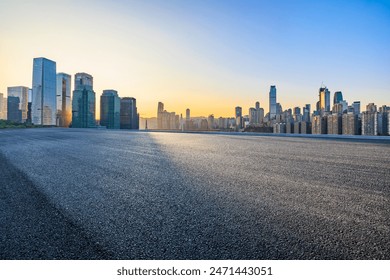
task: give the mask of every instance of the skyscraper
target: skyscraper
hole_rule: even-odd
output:
[[[325,87],[321,87],[319,90],[319,108],[322,113],[331,111],[330,110],[330,91]]]
[[[163,122],[162,115],[163,111],[164,113],[164,104],[162,102],[158,102],[157,120],[157,127],[158,129],[162,129],[163,127],[162,120]]]
[[[86,73],[77,73],[75,76],[75,80],[74,87],[72,103],[72,127],[77,128],[88,128],[96,126],[95,111],[95,93],[93,90],[93,77]]]
[[[120,113],[121,105],[121,101],[116,90],[104,90],[101,96],[100,101],[100,125],[105,127],[109,129],[120,129],[120,120],[121,116]]]
[[[333,105],[336,104],[340,103],[343,99],[343,96],[341,91],[338,91],[334,93],[334,96]]]
[[[33,83],[32,94],[32,123],[38,125],[56,125],[56,62],[50,60],[42,57],[38,58],[34,58],[33,63],[33,78],[32,85]]]
[[[19,99],[18,109],[14,108],[11,109],[14,110],[20,110],[21,115],[20,118],[16,118],[16,114],[20,114],[15,112],[11,112],[11,115],[15,117],[13,117],[13,121],[19,122],[23,123],[27,121],[28,109],[28,95],[29,89],[28,87],[20,86],[17,86],[13,87],[8,87],[7,89],[8,97],[18,97]],[[12,99],[14,100],[10,102],[14,105],[16,101],[16,99]]]
[[[354,113],[358,115],[360,114],[360,103],[361,105],[360,101],[354,101],[352,105],[354,109]]]
[[[0,120],[6,120],[7,118],[7,98],[4,98],[4,97],[3,93],[0,93]]]
[[[123,129],[139,129],[139,115],[137,112],[136,99],[131,97],[125,97],[120,99],[120,128]]]
[[[14,122],[21,123],[22,121],[22,112],[20,109],[20,98],[16,96],[8,96],[7,103],[8,110],[7,111],[7,120]]]
[[[57,73],[57,87],[56,91],[57,97],[57,126],[64,127],[69,127],[71,121],[72,115],[71,92],[71,76],[65,73]]]
[[[242,107],[237,106],[236,108],[235,106],[235,113],[236,123],[236,127],[237,129],[241,129],[243,127],[242,122]]]
[[[269,95],[269,116],[270,120],[275,119],[276,117],[277,110],[276,99],[276,87],[275,85],[271,85]]]

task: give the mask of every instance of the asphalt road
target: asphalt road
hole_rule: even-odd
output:
[[[390,140],[381,142],[344,140],[216,135],[71,129],[38,129],[0,130],[0,259],[390,259]]]

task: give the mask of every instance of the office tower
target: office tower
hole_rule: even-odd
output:
[[[158,129],[162,129],[163,127],[162,120],[163,122],[162,115],[163,111],[164,113],[164,104],[162,102],[158,102],[158,109],[157,114],[158,126],[157,124]]]
[[[296,134],[301,134],[301,123],[300,121],[296,121],[294,122],[294,126],[293,133]]]
[[[186,110],[186,121],[189,121],[190,119],[190,110],[188,107]]]
[[[366,107],[366,111],[369,112],[377,112],[377,106],[373,103],[369,103]]]
[[[103,90],[100,100],[100,125],[105,127],[109,129],[120,129],[120,119],[121,115],[120,114],[121,101],[116,90]]]
[[[236,123],[236,127],[237,129],[241,129],[243,127],[242,122],[242,108],[238,106],[236,107],[235,108],[235,113]]]
[[[39,57],[41,58],[34,58],[33,63],[33,70],[32,107],[32,123],[38,125],[56,125],[56,62],[50,60],[45,58]]]
[[[352,105],[354,109],[354,113],[358,115],[360,114],[360,101],[354,101]]]
[[[304,108],[303,106],[303,121],[308,122],[310,122],[310,118],[311,106],[310,104],[306,104]]]
[[[120,99],[120,128],[123,129],[139,129],[139,115],[137,111],[136,99],[131,97],[125,97]]]
[[[6,120],[7,118],[7,98],[4,98],[4,94],[2,93],[0,93],[0,120]]]
[[[335,103],[332,108],[332,113],[342,114],[343,112],[343,104],[341,103]]]
[[[257,114],[257,110],[255,108],[251,107],[250,109],[249,107],[249,115],[248,113],[249,119],[249,123],[252,124],[257,124],[258,122]]]
[[[208,125],[208,129],[211,130],[215,128],[214,125],[214,116],[212,113],[210,116],[209,114],[207,121]]]
[[[188,107],[186,110],[186,117],[184,127],[186,130],[190,130],[191,128],[191,121],[190,114],[190,110]]]
[[[95,108],[96,108],[95,97],[95,93],[93,90],[93,77],[86,73],[77,73],[75,76],[73,96],[72,103],[72,128],[87,128],[96,127]]]
[[[64,127],[69,127],[72,117],[71,91],[71,75],[64,73],[58,73],[56,77],[57,79],[56,87],[57,103],[57,126]]]
[[[330,91],[325,87],[321,87],[319,91],[319,109],[322,113],[331,111],[330,110]]]
[[[16,96],[8,96],[7,103],[8,110],[7,111],[7,120],[10,121],[20,123],[22,122],[22,112],[20,109],[20,98]]]
[[[32,124],[32,89],[29,89],[28,92],[28,105],[27,118],[26,123],[31,124]]]
[[[349,135],[358,135],[359,133],[359,122],[358,115],[353,112],[349,112],[342,115],[342,134]]]
[[[14,117],[12,117],[13,121],[17,122],[24,123],[27,121],[28,109],[28,95],[29,89],[28,87],[20,86],[17,86],[13,87],[8,87],[7,89],[8,97],[18,97],[19,99],[18,109],[12,108],[13,111],[9,114]],[[21,116],[20,118],[15,117],[18,113],[14,110],[20,110]],[[12,101],[11,100],[12,107],[15,103],[17,99],[11,99]],[[10,108],[9,103],[8,104],[8,108]]]
[[[334,96],[333,105],[337,104],[341,101],[343,100],[343,96],[341,91],[338,91],[334,93]]]
[[[276,93],[276,87],[277,86],[273,85],[270,87],[269,98],[269,119],[272,120],[276,118],[277,110]]]

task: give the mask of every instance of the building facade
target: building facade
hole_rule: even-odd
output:
[[[34,58],[33,63],[32,100],[32,123],[37,125],[54,126],[56,125],[56,112],[57,108],[56,103],[56,62],[42,57],[38,58]]]
[[[109,129],[120,129],[120,117],[121,101],[116,90],[104,90],[101,96],[100,101],[100,125],[105,127]]]
[[[56,122],[58,127],[69,127],[72,119],[72,115],[71,92],[71,75],[64,73],[58,73],[56,77],[57,77],[56,89],[57,99],[57,118]]]
[[[12,99],[11,103],[12,109],[11,107],[12,112],[10,112],[10,116],[13,116],[13,121],[19,122],[20,123],[24,123],[27,121],[28,115],[28,97],[29,89],[28,87],[20,86],[16,86],[14,87],[8,87],[7,90],[8,97],[18,97],[19,101],[18,108],[14,108],[14,102],[16,102],[16,99]],[[16,118],[16,116],[20,113],[15,111],[20,111],[21,116]],[[9,104],[8,102],[8,106],[9,108]]]
[[[123,129],[139,129],[139,115],[137,111],[136,100],[135,98],[129,97],[125,97],[120,99],[120,128]]]
[[[95,115],[96,109],[95,93],[93,90],[93,77],[86,73],[77,73],[75,76],[73,96],[72,103],[72,127],[77,128],[87,128],[96,127],[96,119]]]
[[[276,86],[275,85],[271,85],[269,95],[269,119],[272,120],[276,118],[277,110],[277,98],[276,94],[277,94],[276,90]]]

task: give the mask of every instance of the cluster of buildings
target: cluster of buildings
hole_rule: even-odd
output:
[[[96,95],[93,89],[93,78],[90,74],[84,73],[78,73],[74,75],[74,88],[72,97],[71,95],[71,75],[64,73],[56,73],[56,62],[42,57],[33,59],[32,88],[24,86],[15,86],[7,88],[7,97],[0,93],[0,119],[7,120],[17,123],[23,123],[46,126],[52,126],[82,128],[93,128],[99,126],[115,129],[139,129],[139,115],[137,112],[136,99],[131,97],[120,98],[116,90],[104,90],[101,96],[100,102],[101,108],[100,117],[100,121],[96,121]]]
[[[333,96],[333,105],[331,108],[331,94],[327,87],[323,86],[319,88],[319,95],[315,110],[311,111],[311,105],[307,104],[302,107],[296,107],[292,109],[283,110],[281,104],[277,102],[277,94],[276,85],[271,85],[269,95],[269,112],[265,114],[264,109],[260,107],[260,103],[256,102],[254,107],[249,108],[248,115],[243,115],[242,107],[235,107],[235,113],[234,117],[228,118],[214,118],[214,114],[207,117],[198,117],[194,118],[190,116],[190,109],[187,109],[185,118],[174,113],[168,112],[164,110],[164,103],[158,102],[157,125],[157,129],[182,130],[201,130],[246,131],[276,133],[313,134],[335,134],[358,135],[390,135],[390,107],[384,106],[379,108],[373,103],[368,104],[365,111],[361,111],[360,101],[356,101],[349,105],[347,101],[343,99],[343,95],[341,91],[336,91]]]

